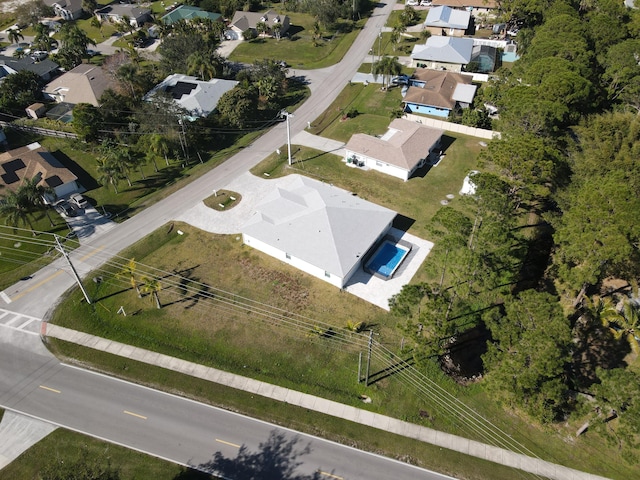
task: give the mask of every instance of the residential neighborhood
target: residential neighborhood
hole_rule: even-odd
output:
[[[638,148],[639,10],[624,2],[507,4],[485,0],[400,0],[386,3],[320,2],[140,1],[6,0],[0,6],[0,478],[163,478],[506,479],[525,477],[588,480],[637,478],[640,437],[640,291]]]

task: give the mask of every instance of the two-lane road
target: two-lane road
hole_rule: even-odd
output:
[[[211,460],[216,451],[228,458],[235,458],[241,445],[246,445],[250,452],[257,452],[259,444],[266,441],[273,430],[284,433],[288,439],[299,437],[298,448],[310,445],[310,453],[299,458],[298,474],[310,474],[317,471],[328,473],[327,478],[340,479],[381,479],[412,480],[417,478],[435,480],[450,478],[383,457],[356,450],[336,443],[286,430],[267,423],[173,395],[62,364],[45,356],[33,354],[25,365],[19,347],[4,344],[0,350],[0,363],[3,373],[0,379],[0,405],[65,427],[182,464],[197,467]]]

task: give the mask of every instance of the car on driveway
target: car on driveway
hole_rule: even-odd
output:
[[[391,83],[397,85],[408,85],[409,83],[409,76],[403,74],[392,78]]]
[[[75,193],[70,196],[70,202],[76,206],[81,209],[87,208],[90,205],[87,199],[82,195],[78,193]]]
[[[406,0],[405,4],[409,6],[418,6],[419,4],[419,0]]]
[[[55,205],[55,209],[62,215],[68,217],[74,217],[78,214],[77,213],[73,206],[68,203],[63,201]]]

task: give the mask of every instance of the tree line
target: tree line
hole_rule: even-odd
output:
[[[429,229],[437,242],[425,265],[431,282],[409,285],[392,300],[392,310],[399,318],[402,331],[412,339],[414,356],[421,362],[442,359],[459,336],[473,328],[486,329],[488,337],[483,353],[483,386],[507,406],[518,408],[544,423],[585,416],[600,433],[632,453],[640,438],[640,377],[636,365],[639,348],[638,315],[640,304],[636,287],[640,276],[639,92],[640,68],[640,13],[617,1],[594,0],[577,3],[565,1],[512,0],[500,2],[505,21],[521,26],[517,37],[521,58],[509,69],[502,68],[479,92],[480,100],[499,107],[501,139],[491,141],[480,157],[483,172],[472,177],[478,191],[456,208],[445,206],[434,217]]]

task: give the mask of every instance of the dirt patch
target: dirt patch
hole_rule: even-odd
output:
[[[487,351],[487,341],[491,338],[488,330],[483,326],[479,326],[458,335],[454,338],[447,349],[447,353],[440,358],[440,365],[443,371],[452,378],[459,384],[466,385],[481,380],[484,370],[481,356]]]
[[[288,273],[266,269],[253,263],[248,258],[241,258],[240,263],[245,274],[256,280],[263,282],[265,286],[269,286],[272,292],[271,301],[272,305],[275,304],[279,307],[293,311],[303,311],[309,304],[309,290],[301,284],[300,280]]]

